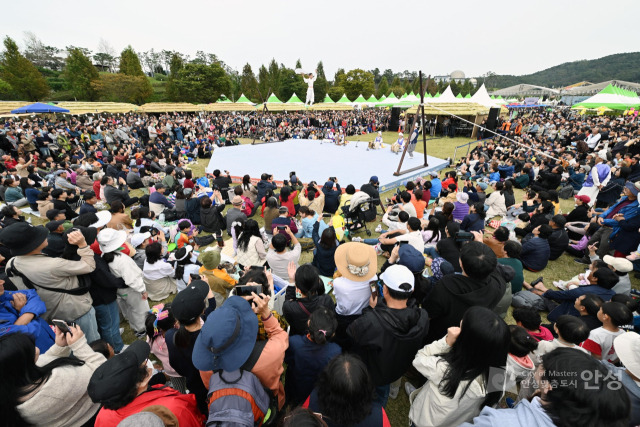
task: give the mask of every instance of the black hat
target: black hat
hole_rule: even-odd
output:
[[[138,369],[147,359],[150,353],[150,346],[145,342],[140,340],[136,340],[124,351],[108,360],[96,369],[91,377],[88,386],[88,393],[93,402],[98,403],[102,403],[121,398],[132,390],[136,385],[136,373]]]
[[[5,246],[9,248],[13,256],[25,255],[31,252],[40,246],[47,238],[49,232],[45,227],[41,226],[35,227],[25,222],[18,222],[10,225],[0,231],[0,242]]]
[[[183,290],[178,293],[171,304],[171,311],[174,317],[182,324],[191,324],[202,314],[205,309],[205,301],[210,289],[208,284],[201,280],[194,280]]]
[[[49,223],[45,224],[45,226],[49,231],[50,232],[54,232],[60,225],[64,224],[65,220],[58,220],[56,221],[50,221]]]
[[[68,243],[68,234],[74,231],[80,231],[83,235],[87,244],[89,245],[93,244],[96,240],[98,232],[97,228],[93,227],[75,226],[68,229],[63,233],[64,240]],[[74,246],[76,245],[71,245]]]
[[[64,211],[57,209],[48,209],[46,213],[46,217],[51,221],[61,213],[64,213]]]

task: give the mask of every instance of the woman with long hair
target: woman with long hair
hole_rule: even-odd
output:
[[[280,205],[288,207],[289,215],[292,217],[296,215],[295,205],[294,200],[298,195],[298,191],[294,191],[288,186],[284,186],[281,190],[279,195]]]
[[[93,351],[89,346],[81,329],[77,326],[69,326],[71,333],[64,334],[55,326],[55,344],[42,356],[30,337],[21,333],[10,334],[0,337],[0,393],[0,414],[2,414],[2,425],[9,427],[20,427],[30,425],[65,426],[74,426],[93,425],[93,420],[100,408],[100,403],[93,403],[87,392],[88,385],[93,372],[107,359],[101,354]]]
[[[425,247],[435,247],[438,242],[443,238],[444,234],[440,228],[440,220],[435,217],[431,217],[426,225],[421,232],[423,239]]]
[[[480,202],[477,202],[470,207],[470,213],[464,217],[460,226],[461,230],[466,232],[477,231],[482,231],[484,228],[484,222],[486,217],[486,213],[484,209],[484,204]]]
[[[263,204],[263,209],[264,225],[265,231],[268,235],[272,235],[272,220],[279,216],[279,208],[277,199],[275,197],[271,197],[266,200],[265,206]]]
[[[326,226],[321,217],[320,217],[314,225],[312,236],[315,247],[313,254],[313,258],[312,265],[318,269],[320,275],[327,277],[333,277],[336,268],[335,259],[335,253],[339,244],[335,230],[332,226]],[[324,227],[320,234],[321,225]]]
[[[366,366],[358,357],[350,354],[341,354],[332,359],[320,375],[316,386],[303,406],[310,409],[314,412],[321,414],[323,419],[330,420],[331,426],[350,427],[376,427],[391,426],[383,407],[378,402],[374,401],[375,391],[374,385]]]
[[[450,327],[446,336],[426,346],[418,352],[413,362],[414,367],[427,379],[427,383],[417,391],[409,382],[404,385],[410,396],[411,405],[409,417],[416,426],[457,425],[472,420],[484,406],[492,406],[498,402],[502,394],[502,384],[490,384],[490,369],[504,370],[510,343],[510,332],[508,326],[499,316],[489,309],[481,306],[469,307],[464,315],[460,327]]]
[[[322,281],[319,276],[317,268],[310,264],[305,264],[295,269],[295,265],[290,265],[288,270],[289,276],[289,282],[295,284],[295,286],[288,286],[285,296],[285,301],[282,308],[283,314],[290,326],[290,335],[299,335],[307,332],[310,314],[322,307],[335,311],[335,304],[330,296],[325,294],[325,289]]]
[[[246,266],[261,266],[265,264],[267,252],[262,237],[259,224],[254,219],[248,219],[244,224],[242,231],[239,235],[237,243],[237,251],[236,260],[242,269]]]
[[[242,197],[249,198],[250,201],[255,204],[257,199],[258,190],[257,190],[256,186],[251,183],[251,177],[248,175],[244,175],[242,181],[241,187],[243,191]]]

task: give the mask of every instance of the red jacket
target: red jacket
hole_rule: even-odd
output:
[[[94,427],[113,427],[128,416],[135,414],[152,405],[160,405],[166,407],[177,417],[180,427],[202,427],[206,418],[199,412],[194,394],[182,394],[172,388],[156,385],[153,389],[138,396],[130,403],[124,407],[117,410],[111,410],[103,408],[99,411]]]
[[[94,181],[93,186],[93,190],[96,195],[97,199],[100,200],[100,181],[98,180],[99,181]]]

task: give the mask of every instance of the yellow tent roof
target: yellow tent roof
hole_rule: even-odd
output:
[[[274,103],[267,103],[267,107],[269,111],[297,111],[306,110],[305,104],[296,104]],[[264,102],[263,104],[259,104],[254,108],[258,111],[262,111],[264,107]]]
[[[141,108],[134,104],[127,103],[105,102],[61,102],[55,105],[68,109],[70,114],[81,114],[105,112],[112,113],[124,113],[133,111],[137,111]]]
[[[257,108],[252,105],[244,103],[211,103],[209,104],[199,104],[198,107],[202,106],[203,110],[211,112],[220,111],[253,111]]]
[[[467,102],[449,103],[424,103],[425,115],[447,115],[447,113],[460,116],[472,116],[485,115],[489,113],[489,108],[479,104]],[[417,110],[417,106],[409,108],[406,112],[406,114],[416,114]]]
[[[148,113],[154,113],[179,112],[190,112],[203,111],[202,105],[199,105],[187,103],[170,103],[155,102],[143,104],[140,108],[144,111]]]
[[[312,105],[309,109],[312,110],[322,111],[331,110],[353,110],[353,107],[349,105],[344,104],[330,103],[320,103]]]

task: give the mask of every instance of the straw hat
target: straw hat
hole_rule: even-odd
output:
[[[337,269],[344,278],[358,282],[370,280],[377,273],[377,256],[372,246],[357,242],[351,242],[340,245],[336,250],[334,257]]]

